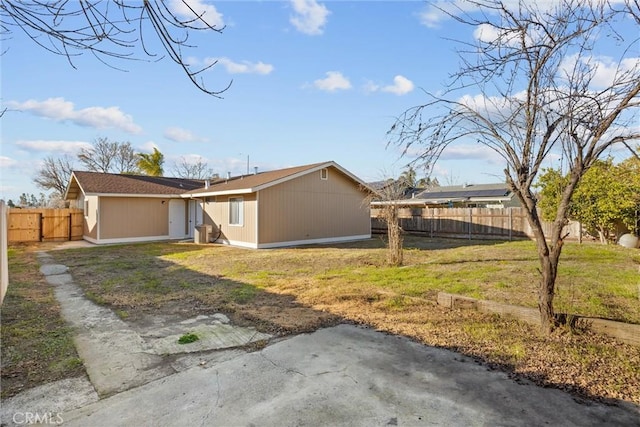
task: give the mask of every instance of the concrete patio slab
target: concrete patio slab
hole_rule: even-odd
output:
[[[67,426],[182,426],[186,425],[245,426],[375,426],[380,425],[429,426],[528,426],[551,425],[574,426],[637,426],[640,414],[637,410],[593,403],[581,403],[562,391],[537,387],[531,384],[510,380],[505,373],[492,371],[457,353],[421,345],[406,339],[351,325],[342,325],[274,343],[259,352],[245,354],[206,368],[195,368],[146,384],[62,415]]]

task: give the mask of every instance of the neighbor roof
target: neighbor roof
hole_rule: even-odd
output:
[[[65,199],[71,199],[76,198],[80,190],[86,194],[102,194],[167,195],[180,195],[188,191],[204,186],[204,181],[190,179],[121,174],[116,174],[96,172],[74,171],[65,195]]]
[[[366,184],[348,171],[332,161],[318,163],[276,170],[262,172],[219,180],[213,183],[207,188],[200,188],[187,193],[192,196],[210,196],[228,194],[253,193],[260,190],[325,168],[332,167],[336,168],[362,186],[366,188]]]
[[[486,197],[491,198],[502,198],[509,197],[511,191],[506,184],[502,183],[500,184],[490,184],[468,185],[457,186],[437,187],[429,189],[415,195],[416,199],[454,199],[462,198],[466,199],[477,198],[482,198]]]
[[[374,201],[371,205],[382,205],[399,202],[404,205],[412,205],[419,206],[427,204],[442,204],[450,202],[483,202],[511,200],[514,195],[506,183],[500,183],[498,184],[482,184],[436,187],[428,189],[416,194],[413,198],[396,201]]]

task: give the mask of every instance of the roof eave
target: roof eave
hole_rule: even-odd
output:
[[[248,194],[253,193],[257,191],[257,187],[255,188],[247,188],[232,190],[214,191],[191,193],[185,193],[180,196],[186,198],[192,198],[209,197],[225,195],[242,194]]]
[[[66,189],[65,188],[65,193],[63,199],[64,200],[69,200],[68,197],[73,181],[75,181],[78,186],[79,189],[82,194],[86,194],[75,174],[76,173],[72,171],[71,175],[69,179],[69,182]]]
[[[180,194],[153,194],[145,193],[141,194],[129,193],[108,193],[92,192],[94,193],[88,192],[90,193],[83,193],[87,196],[110,197],[124,197],[128,198],[132,197],[139,198],[180,198],[184,195]]]

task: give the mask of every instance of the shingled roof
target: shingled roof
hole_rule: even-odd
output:
[[[205,183],[201,180],[137,175],[102,173],[98,172],[74,171],[65,196],[66,199],[75,199],[81,190],[86,194],[102,194],[167,195],[179,195],[198,188],[204,187]]]
[[[334,167],[364,187],[366,184],[333,161],[324,162],[251,174],[223,179],[216,179],[207,186],[203,180],[196,180],[176,178],[144,176],[140,175],[111,174],[94,172],[74,171],[64,199],[75,199],[81,191],[85,194],[159,195],[192,196],[205,196],[238,193],[250,193],[325,168]]]
[[[246,175],[219,180],[213,183],[207,188],[200,188],[189,192],[188,194],[196,196],[204,196],[237,193],[251,193],[276,184],[329,167],[334,167],[364,187],[366,184],[333,161],[324,162],[288,168],[262,172],[250,175]]]

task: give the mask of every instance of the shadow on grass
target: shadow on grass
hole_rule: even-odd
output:
[[[288,288],[289,294],[277,293],[267,285],[259,286],[253,283],[268,283],[278,271],[269,268],[283,263],[284,257],[298,259],[287,251],[246,251],[247,259],[238,263],[232,257],[238,253],[225,246],[159,243],[138,245],[59,251],[50,253],[57,261],[69,267],[76,283],[95,301],[111,308],[127,322],[144,322],[148,316],[165,315],[187,318],[202,314],[225,313],[236,325],[255,326],[258,330],[279,336],[313,331],[319,328],[346,322],[362,323],[384,331],[407,336],[421,343],[446,349],[470,356],[491,368],[507,372],[515,381],[530,380],[541,386],[558,388],[576,395],[613,404],[621,403],[596,389],[584,386],[571,375],[557,375],[572,372],[571,364],[563,360],[565,367],[559,368],[557,358],[549,359],[549,364],[556,363],[556,367],[545,366],[546,357],[537,358],[537,352],[553,356],[559,348],[542,338],[536,339],[535,345],[527,345],[536,335],[532,328],[525,328],[517,340],[532,356],[533,362],[525,369],[500,357],[494,357],[493,352],[506,346],[505,340],[499,337],[483,344],[471,339],[451,339],[435,343],[423,337],[422,330],[438,329],[439,333],[449,336],[451,331],[469,328],[456,311],[445,311],[430,302],[427,311],[416,312],[414,317],[402,310],[405,301],[410,299],[368,289],[340,294],[333,305],[325,300],[327,311],[318,310],[299,302],[295,295],[298,289]],[[366,241],[320,246],[337,249],[384,249],[382,242],[371,239]],[[468,321],[484,323],[494,334],[507,329],[509,321],[475,317]],[[465,246],[468,242],[451,239],[433,239],[439,241],[440,248]],[[607,370],[585,371],[577,367],[576,375],[598,375]],[[295,267],[303,270],[313,259],[301,257]],[[590,345],[597,337],[576,342],[575,349]],[[227,267],[232,272],[234,279],[225,276]],[[341,256],[336,262],[350,263]],[[267,262],[266,271],[257,271]],[[488,241],[483,246],[502,242]]]
[[[259,331],[279,335],[314,331],[321,327],[337,324],[345,320],[334,315],[311,308],[297,302],[294,296],[270,292],[255,285],[225,277],[222,271],[207,273],[171,261],[172,257],[178,260],[201,256],[205,265],[208,257],[215,256],[215,247],[180,243],[152,243],[64,250],[50,252],[57,262],[68,266],[75,282],[93,302],[110,308],[124,320],[132,323],[143,322],[148,316],[163,315],[183,318],[220,313],[227,315],[234,324],[255,326]]]

